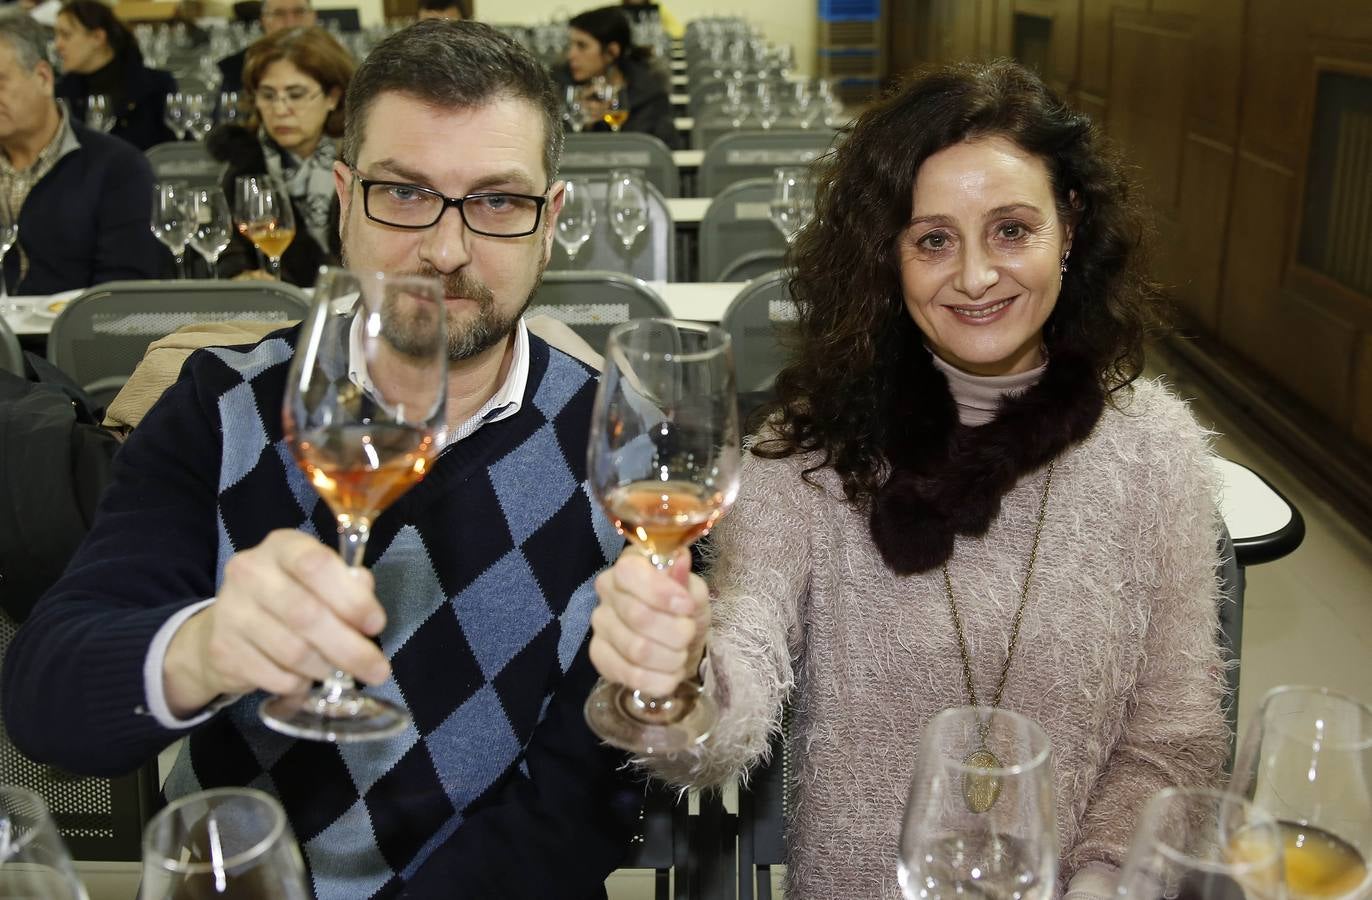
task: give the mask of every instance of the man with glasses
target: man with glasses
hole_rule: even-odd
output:
[[[261,7],[260,22],[264,37],[291,27],[313,27],[318,18],[309,0],[264,0]],[[250,46],[219,61],[218,65],[222,76],[220,92],[241,92],[243,88],[243,70]]]
[[[642,798],[619,754],[599,744],[581,713],[595,676],[586,654],[594,575],[618,554],[623,542],[589,498],[583,470],[596,373],[529,333],[521,317],[548,261],[564,185],[555,176],[562,141],[558,93],[542,66],[514,41],[479,23],[422,22],[378,44],[351,82],[341,159],[335,167],[345,259],[354,270],[435,276],[443,287],[449,324],[449,440],[429,474],[377,522],[362,573],[349,571],[333,548],[332,517],[285,450],[280,412],[296,330],[278,333],[253,346],[199,352],[124,445],[92,534],[9,648],[4,671],[5,724],[21,750],[72,771],[126,772],[183,735],[188,737],[164,788],[169,798],[221,785],[251,785],[282,799],[319,897],[604,898],[603,880],[624,857]],[[268,730],[256,713],[263,692],[295,693],[338,668],[409,708],[414,724],[398,737],[347,746],[290,739]]]

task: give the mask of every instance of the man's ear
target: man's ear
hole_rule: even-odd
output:
[[[351,188],[354,176],[348,165],[340,160],[334,163],[333,172],[336,192],[340,207],[340,232],[348,216],[352,195]]]
[[[558,181],[553,186],[549,195],[549,200],[545,207],[543,243],[544,243],[543,262],[545,266],[549,263],[556,226],[556,221],[565,200],[565,181]]]

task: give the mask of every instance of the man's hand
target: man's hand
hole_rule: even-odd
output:
[[[235,554],[225,565],[223,582],[214,603],[192,616],[176,631],[168,647],[163,670],[165,695],[172,714],[184,719],[222,695],[246,693],[258,689],[278,694],[298,693],[340,669],[371,685],[384,681],[390,674],[389,662],[370,637],[379,634],[385,626],[386,614],[374,595],[372,575],[364,569],[350,569],[338,554],[302,532],[278,529],[252,549]]]
[[[629,547],[615,564],[596,578],[596,590],[601,600],[591,619],[594,634],[588,651],[593,665],[607,680],[659,697],[670,695],[680,683],[695,677],[702,657],[710,621],[710,601],[705,581],[690,572],[689,552],[680,550],[672,566],[664,572],[655,568],[641,553]]]

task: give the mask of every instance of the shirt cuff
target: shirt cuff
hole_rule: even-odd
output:
[[[1067,888],[1065,897],[1074,900],[1105,900],[1115,895],[1119,872],[1115,866],[1099,861],[1093,861],[1087,863],[1074,874]]]
[[[187,719],[179,719],[171,711],[167,702],[164,687],[164,667],[166,654],[172,639],[177,631],[188,619],[214,602],[213,598],[188,605],[165,622],[155,634],[145,659],[143,673],[147,709],[161,727],[171,730],[185,730],[205,722],[221,709],[233,701],[236,697],[222,697],[215,700],[201,712]]]

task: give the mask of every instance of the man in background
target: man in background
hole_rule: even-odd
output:
[[[260,22],[264,36],[293,27],[313,27],[318,20],[309,0],[264,0],[261,6]],[[243,67],[251,45],[223,59],[218,62],[222,77],[220,92],[241,92],[243,84]]]

